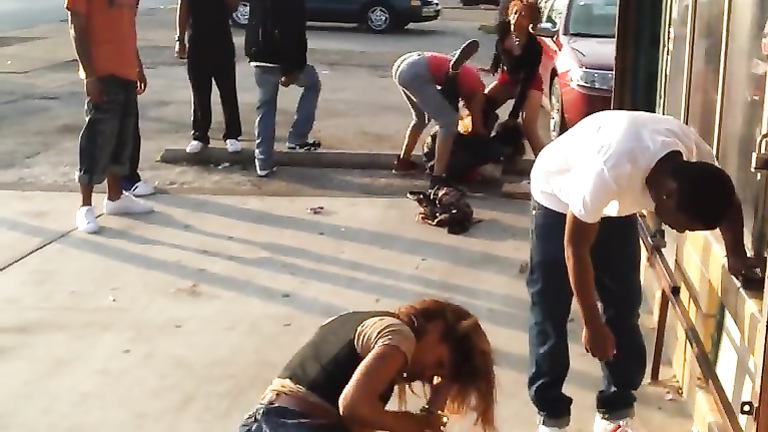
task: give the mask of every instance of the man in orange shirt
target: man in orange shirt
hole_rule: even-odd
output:
[[[81,206],[76,215],[76,222],[79,230],[89,233],[97,232],[99,226],[92,204],[93,186],[107,180],[107,196],[104,203],[104,213],[109,214],[126,214],[147,213],[153,210],[151,206],[124,192],[121,186],[121,177],[128,174],[131,156],[136,145],[135,132],[138,115],[137,96],[146,90],[146,80],[137,47],[136,18],[139,0],[66,0],[72,38],[80,67],[80,75],[84,82],[86,97],[86,123],[80,135],[78,180],[82,198]]]

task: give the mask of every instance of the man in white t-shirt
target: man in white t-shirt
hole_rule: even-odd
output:
[[[590,115],[544,148],[535,161],[531,174],[531,188],[533,215],[530,266],[527,284],[531,300],[530,354],[532,366],[528,383],[530,398],[540,414],[539,432],[564,431],[569,422],[572,399],[562,392],[569,368],[567,325],[574,296],[580,308],[585,327],[583,338],[586,350],[602,362],[605,386],[597,395],[597,411],[594,432],[630,431],[628,421],[634,414],[635,392],[641,384],[646,370],[646,348],[638,322],[642,297],[640,275],[641,252],[635,213],[652,210],[662,222],[679,232],[720,229],[727,249],[729,271],[738,277],[752,269],[753,261],[747,255],[744,244],[742,208],[731,179],[716,163],[712,150],[691,128],[672,117],[643,112],[610,110]]]

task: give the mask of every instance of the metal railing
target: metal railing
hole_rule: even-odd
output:
[[[736,412],[716,372],[715,367],[708,355],[705,346],[687,309],[680,297],[681,289],[673,270],[660,247],[654,240],[656,236],[651,230],[645,216],[638,216],[638,222],[641,241],[647,253],[649,263],[654,271],[662,288],[661,302],[659,307],[654,346],[650,373],[652,381],[658,381],[663,351],[665,334],[670,306],[675,313],[685,333],[686,340],[694,355],[702,376],[714,398],[717,407],[725,426],[732,432],[744,432]],[[691,297],[696,294],[689,291]]]

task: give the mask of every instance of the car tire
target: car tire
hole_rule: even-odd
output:
[[[404,28],[403,23],[398,23],[393,9],[390,5],[384,2],[372,2],[363,7],[360,24],[367,31],[375,33],[385,33],[397,28]]]
[[[249,17],[249,2],[240,2],[238,8],[232,15],[231,19],[231,23],[233,27],[241,28],[245,28],[247,26]]]
[[[566,130],[562,102],[562,96],[560,88],[559,80],[555,74],[550,87],[549,101],[550,105],[549,133],[552,140],[553,140],[562,134]]]

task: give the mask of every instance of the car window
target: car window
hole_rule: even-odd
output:
[[[543,0],[539,2],[543,18],[546,22],[546,17],[548,16],[550,7],[554,0]]]
[[[568,7],[569,0],[554,0],[554,1],[547,15],[547,22],[554,26],[559,28],[562,23],[562,19],[564,14]]]
[[[615,38],[615,34],[617,14],[617,0],[576,0],[571,3],[571,7],[568,16],[568,22],[566,26],[566,34],[577,36],[605,38]]]

